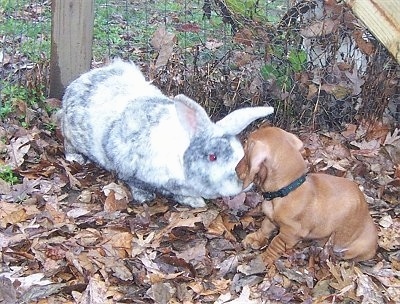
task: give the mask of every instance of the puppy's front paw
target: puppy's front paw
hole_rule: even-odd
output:
[[[263,235],[258,231],[253,233],[248,234],[242,242],[243,246],[246,248],[259,249],[265,245],[266,243],[266,239],[264,235]]]
[[[267,268],[275,267],[275,259],[267,254],[266,252],[265,252],[261,254],[261,257],[263,261]]]
[[[268,256],[265,252],[261,254],[261,258],[265,266],[267,271],[268,277],[274,277],[277,272],[277,269],[275,263],[275,259],[274,259],[269,256]]]

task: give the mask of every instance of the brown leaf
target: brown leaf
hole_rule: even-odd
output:
[[[397,289],[397,294],[395,291],[391,299],[400,299],[400,284],[399,269],[384,261],[380,261],[372,268],[368,269],[368,274],[372,276],[377,280],[383,284],[388,290],[391,288]],[[398,257],[394,257],[392,263],[399,263]]]
[[[13,304],[17,303],[16,291],[10,279],[3,276],[0,276],[0,303],[9,304]]]
[[[232,59],[234,64],[238,67],[242,67],[246,65],[252,61],[252,58],[250,54],[246,52],[240,51],[236,51],[233,53],[233,57]]]
[[[117,258],[113,256],[106,259],[105,264],[106,268],[112,270],[113,276],[120,279],[124,281],[129,281],[133,279],[133,275],[131,270],[126,266],[124,260],[122,259],[117,259]]]
[[[125,210],[127,209],[129,200],[128,199],[128,195],[123,187],[115,183],[110,184],[103,187],[103,191],[106,196],[106,199],[104,203],[104,210],[108,212],[113,212],[121,210]]]
[[[151,247],[151,243],[154,237],[154,232],[152,232],[146,237],[144,237],[144,235],[138,232],[136,232],[136,236],[133,236],[132,241],[132,249],[131,256],[134,257],[135,257],[140,254],[147,248]]]
[[[208,210],[204,212],[200,212],[201,208],[197,208],[199,209],[185,212],[177,212],[171,213],[169,220],[169,224],[164,228],[159,231],[155,237],[152,245],[158,247],[160,242],[162,238],[169,234],[174,228],[179,227],[195,227],[196,223],[203,223],[205,227],[207,227],[214,222],[215,218],[218,216],[218,212],[212,210]]]
[[[357,125],[353,124],[347,124],[346,126],[346,130],[341,132],[342,135],[348,140],[355,140],[356,136]]]
[[[250,226],[248,225],[254,224],[255,220],[252,216],[244,216],[240,218],[240,222],[242,225],[243,229],[245,229]]]
[[[324,279],[318,281],[312,290],[313,298],[316,300],[323,300],[331,294],[330,289],[330,280],[326,279]],[[316,303],[325,303],[321,301],[320,301],[316,301]]]
[[[177,41],[175,34],[167,32],[165,26],[160,26],[154,34],[150,43],[159,53],[155,65],[155,69],[162,67],[166,65],[173,52],[174,47]]]
[[[363,32],[360,30],[354,30],[353,32],[353,36],[356,43],[359,49],[365,54],[369,56],[373,55],[374,51],[375,53],[375,48],[373,44],[371,42],[364,40],[363,36]]]
[[[260,274],[266,271],[265,263],[263,261],[261,257],[261,255],[257,255],[257,257],[249,262],[238,266],[237,270],[242,273],[248,276],[250,275],[259,274]]]
[[[190,273],[191,276],[194,277],[196,276],[196,272],[192,264],[177,256],[172,256],[164,255],[159,258],[159,259],[162,263],[159,262],[159,264],[165,263],[169,267],[165,267],[167,272],[172,270],[176,273],[176,270],[187,269]]]
[[[108,229],[106,233],[106,231],[104,231],[104,236],[106,237],[110,237],[110,239],[109,243],[112,244],[113,248],[119,253],[119,257],[124,258],[130,255],[132,250],[132,241],[133,237],[131,233],[129,232],[121,232],[117,230],[112,231]]]
[[[395,169],[394,176],[396,179],[400,179],[400,162],[398,163],[396,163]]]
[[[387,215],[382,217],[379,221],[380,228],[378,233],[379,237],[378,242],[379,246],[383,248],[388,251],[398,249],[400,248],[400,239],[399,235],[400,227],[400,219],[394,219],[389,215]]]
[[[75,177],[73,175],[71,172],[71,168],[70,168],[68,163],[62,159],[61,158],[60,162],[65,170],[67,174],[70,184],[71,188],[77,190],[81,187],[81,184],[79,180]]]
[[[312,23],[305,28],[300,29],[300,34],[305,37],[308,38],[322,37],[332,33],[332,32],[336,30],[338,25],[339,25],[339,21],[326,18],[322,21],[316,21]]]
[[[201,29],[199,25],[194,23],[185,23],[177,26],[177,30],[181,32],[187,32],[198,33]]]
[[[18,210],[10,213],[2,218],[1,217],[0,223],[0,225],[2,228],[6,228],[7,224],[9,224],[13,225],[24,221],[28,219],[28,217],[25,210],[22,208]]]
[[[66,219],[66,214],[62,211],[60,209],[56,201],[50,201],[46,203],[45,208],[45,212],[46,210],[51,217],[51,219],[55,225],[56,224],[64,223]]]
[[[259,304],[263,303],[263,301],[259,299],[252,299],[253,294],[254,294],[250,289],[249,285],[244,285],[241,292],[239,297],[235,299],[231,299],[232,297],[233,296],[229,293],[225,295],[228,295],[228,298],[223,297],[224,295],[219,298],[220,300],[221,298],[222,302],[218,302],[218,301],[215,303],[237,304],[245,304],[243,303],[250,304]]]
[[[308,85],[308,93],[306,98],[308,99],[306,100],[312,100],[316,95],[317,97],[317,94],[319,90],[317,86],[314,84],[312,83]]]
[[[254,35],[250,29],[245,27],[236,32],[233,40],[237,43],[238,43],[251,47],[253,46]]]
[[[377,288],[376,284],[375,284],[369,276],[361,272],[361,270],[356,267],[355,266],[355,271],[357,275],[358,279],[357,280],[357,287],[356,294],[358,297],[362,297],[362,303],[369,303],[373,304],[374,303],[378,304],[383,303],[385,302],[383,297],[382,295]]]
[[[27,135],[23,137],[15,138],[11,139],[10,143],[7,147],[7,151],[8,157],[6,160],[6,164],[10,166],[12,168],[10,169],[15,169],[22,165],[23,164],[25,155],[26,155],[30,148],[30,143],[31,139],[32,139],[30,135]]]
[[[384,143],[383,142],[384,149],[388,154],[393,163],[397,165],[400,165],[400,129],[396,128],[393,132],[393,135],[389,132],[388,132],[386,137]],[[397,175],[398,179],[400,176],[398,175]]]
[[[248,208],[244,203],[244,202],[246,198],[246,193],[243,192],[233,197],[225,197],[222,199],[224,203],[228,206],[228,208],[234,211],[238,211],[247,210]]]
[[[34,165],[31,167],[24,170],[19,169],[18,172],[21,175],[30,179],[33,179],[41,177],[50,177],[56,172],[56,168],[51,162],[42,159],[38,164]]]
[[[346,76],[351,82],[353,86],[352,87],[352,95],[355,96],[360,94],[362,90],[362,87],[365,82],[364,78],[363,80],[360,74],[356,68],[352,68],[354,69],[351,71],[344,71],[344,73]]]
[[[194,281],[189,283],[188,286],[189,287],[196,293],[200,295],[208,295],[219,294],[227,289],[231,283],[231,280],[225,279],[216,279],[209,282],[206,281],[202,282]]]
[[[205,47],[210,50],[214,51],[223,46],[224,44],[224,43],[218,40],[212,39],[208,39],[205,43]]]
[[[0,246],[1,248],[5,248],[10,246],[14,246],[14,245],[19,243],[27,239],[28,236],[24,233],[15,233],[12,235],[8,235],[1,233],[0,234]],[[0,220],[0,227],[2,228],[6,228],[2,226],[2,220]]]
[[[181,258],[187,262],[188,263],[189,263],[194,260],[197,261],[202,261],[205,257],[207,253],[205,248],[206,242],[198,241],[196,242],[191,242],[191,246],[187,246],[189,247],[185,250],[180,252],[176,252],[176,257]]]
[[[98,274],[97,274],[92,277],[90,277],[89,282],[86,289],[83,293],[79,298],[75,299],[77,304],[104,304],[108,302],[106,300],[105,302],[107,289],[106,284],[100,277]]]
[[[349,297],[355,299],[353,300],[358,300],[355,294],[355,275],[353,272],[354,267],[346,268],[338,264],[334,264],[330,261],[327,261],[327,264],[331,273],[336,281],[331,281],[330,286],[334,288],[338,291],[343,295],[345,294]]]
[[[146,253],[145,253],[138,258],[142,262],[146,269],[149,278],[151,283],[154,283],[159,282],[165,280],[170,280],[178,277],[185,273],[184,271],[176,273],[169,273],[165,274],[160,271],[160,266],[159,268],[158,264],[153,261],[155,257],[155,252],[150,255]]]
[[[232,241],[236,241],[236,240],[235,236],[230,232],[233,228],[234,224],[230,223],[226,220],[224,220],[222,216],[218,215],[215,219],[208,227],[207,231],[208,233],[218,235],[228,239]]]
[[[156,302],[154,303],[166,304],[170,303],[169,301],[172,297],[176,290],[170,283],[163,283],[159,282],[161,283],[156,283],[151,286],[152,287],[148,289],[147,294],[148,295]]]
[[[345,159],[349,157],[351,155],[349,149],[342,143],[336,140],[332,140],[332,143],[327,145],[325,149],[326,152],[331,159],[342,161],[345,163]]]
[[[66,214],[67,216],[71,218],[78,218],[82,216],[84,216],[90,213],[90,210],[89,210],[82,208],[75,208],[71,210],[69,210]]]
[[[21,267],[13,267],[11,271],[9,272],[4,272],[2,273],[2,277],[8,278],[12,281],[14,286],[18,286],[18,290],[21,291],[25,291],[31,288],[32,286],[37,285],[45,286],[47,285],[51,285],[52,283],[50,280],[46,279],[44,274],[39,272],[34,273],[26,276],[21,276]]]
[[[389,132],[388,131],[385,139],[383,145],[391,144],[392,145],[396,145],[396,146],[400,145],[399,143],[400,139],[400,129],[396,128],[393,132],[394,133]]]
[[[354,155],[358,155],[371,156],[378,155],[381,146],[379,141],[375,140],[368,141],[364,140],[360,142],[352,141],[351,144],[359,148],[359,150],[351,150],[351,154]]]
[[[40,179],[32,180],[27,179],[29,178],[23,178],[22,184],[17,184],[12,186],[11,188],[11,192],[3,196],[6,201],[19,202],[24,201],[27,197],[35,193],[39,192],[37,188],[36,188],[40,183]]]
[[[352,90],[352,89],[347,86],[343,84],[342,85],[338,84],[323,84],[321,87],[321,89],[329,94],[333,94],[336,99],[341,100],[345,98],[351,94]]]

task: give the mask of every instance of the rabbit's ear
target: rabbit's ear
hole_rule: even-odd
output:
[[[274,111],[273,107],[249,107],[247,108],[239,109],[232,112],[216,123],[220,127],[223,129],[226,134],[233,135],[239,134],[239,133],[255,120],[269,115],[273,113]]]
[[[197,130],[200,130],[211,123],[209,118],[207,114],[203,108],[193,100],[181,94],[174,97],[175,106],[179,121],[184,127],[188,132],[191,138],[195,134]]]
[[[202,120],[207,123],[210,122],[209,116],[208,115],[204,108],[202,107],[195,101],[185,95],[181,94],[174,96],[174,101],[182,103],[193,110],[195,112],[198,117],[199,120]]]

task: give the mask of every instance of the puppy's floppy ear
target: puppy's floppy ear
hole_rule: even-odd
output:
[[[244,184],[243,188],[247,188],[250,184],[255,178],[258,173],[257,182],[262,182],[266,177],[267,172],[266,168],[263,164],[267,158],[268,152],[268,148],[259,141],[252,140],[245,144],[245,155],[236,167],[236,171],[240,179],[242,179]],[[261,173],[264,176],[260,176]]]

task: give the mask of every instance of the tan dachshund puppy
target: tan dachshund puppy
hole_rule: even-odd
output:
[[[355,183],[347,179],[324,174],[312,173],[307,174],[307,165],[302,156],[303,144],[301,140],[294,135],[276,127],[264,127],[251,133],[245,145],[245,155],[236,168],[238,175],[244,182],[245,189],[253,182],[262,190],[265,200],[262,204],[262,209],[266,216],[259,230],[248,235],[243,241],[244,245],[257,249],[264,246],[272,231],[279,227],[279,233],[271,242],[262,256],[265,264],[270,266],[288,249],[292,249],[300,240],[317,240],[321,244],[325,244],[329,239],[333,246],[334,252],[344,259],[352,259],[356,261],[366,260],[374,257],[377,247],[377,232],[376,227],[369,213],[368,207],[363,194]]]

